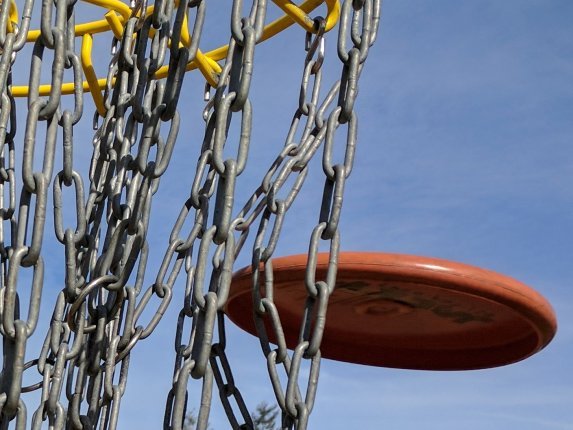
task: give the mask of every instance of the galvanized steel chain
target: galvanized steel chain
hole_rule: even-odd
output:
[[[41,34],[34,45],[29,77],[28,115],[26,121],[23,146],[22,177],[23,186],[17,208],[15,204],[15,173],[14,146],[16,115],[15,105],[10,92],[11,68],[17,53],[25,44],[33,2],[25,2],[20,25],[12,21],[7,12],[12,2],[2,2],[2,23],[0,27],[0,42],[2,46],[2,131],[6,131],[4,118],[10,117],[11,130],[3,135],[2,155],[3,181],[10,185],[8,210],[3,211],[3,221],[9,221],[11,226],[9,238],[2,234],[2,301],[1,308],[4,357],[2,372],[2,405],[0,418],[5,425],[12,420],[16,420],[16,428],[26,428],[26,406],[20,394],[36,387],[22,387],[23,374],[25,370],[38,364],[38,359],[25,363],[26,342],[35,330],[38,320],[44,279],[44,264],[41,251],[45,225],[49,184],[52,180],[58,128],[64,128],[64,140],[68,139],[72,123],[81,117],[82,103],[76,100],[74,112],[60,113],[60,87],[65,69],[78,70],[79,62],[73,48],[74,35],[73,31],[74,11],[66,0],[42,3]],[[65,420],[64,410],[58,398],[61,386],[48,384],[55,372],[61,371],[61,366],[56,370],[50,366],[41,368],[44,378],[42,402],[34,416],[33,425],[47,419],[53,424]],[[54,89],[46,100],[39,97],[40,76],[43,69],[51,70],[51,81]],[[18,277],[25,268],[32,268],[32,279],[28,295],[25,287],[18,286]],[[35,171],[34,155],[37,151],[43,155],[42,168]],[[46,50],[53,51],[51,65],[43,64]],[[46,123],[46,130],[43,137],[37,132],[40,123]],[[21,318],[21,304],[28,307],[27,317]],[[9,161],[6,171],[6,155]],[[8,33],[8,23],[12,28]]]
[[[153,284],[142,294],[148,253],[147,232],[152,200],[171,158],[180,126],[180,117],[176,108],[187,62],[193,59],[197,51],[197,43],[188,48],[179,43],[179,37],[185,17],[191,8],[197,11],[195,24],[200,32],[205,9],[201,1],[189,3],[166,0],[155,3],[153,14],[144,18],[145,5],[141,2],[134,3],[121,40],[113,48],[104,101],[106,112],[94,138],[94,151],[89,176],[90,184],[85,211],[87,236],[76,242],[77,233],[66,236],[69,253],[76,256],[64,294],[69,307],[66,314],[72,338],[82,337],[81,353],[68,368],[68,414],[71,428],[116,428],[121,400],[126,388],[130,354],[136,344],[150,335],[170,302],[172,284]],[[153,296],[160,298],[156,312],[149,322],[144,323],[139,319]],[[154,78],[155,72],[165,64],[168,50],[170,68],[167,80],[159,81]]]
[[[334,287],[339,243],[338,226],[345,180],[351,171],[356,140],[356,120],[353,106],[357,91],[357,81],[369,48],[373,43],[379,20],[380,2],[369,0],[363,2],[346,2],[342,9],[347,18],[339,34],[339,52],[345,52],[346,39],[352,37],[353,46],[346,57],[342,57],[342,78],[334,84],[323,101],[319,102],[324,54],[324,20],[316,18],[315,34],[307,34],[306,55],[299,101],[285,145],[269,169],[260,185],[235,218],[229,218],[233,200],[234,179],[230,186],[224,173],[234,173],[232,166],[237,162],[242,168],[245,150],[241,151],[250,130],[248,124],[242,123],[237,161],[229,159],[224,163],[217,158],[225,142],[220,136],[225,123],[217,116],[221,100],[216,97],[208,102],[205,116],[207,127],[203,148],[191,195],[184,206],[171,241],[175,242],[184,221],[193,206],[196,210],[195,223],[188,238],[179,240],[191,253],[194,241],[200,239],[196,265],[187,255],[185,265],[188,276],[185,305],[181,311],[177,329],[176,350],[179,356],[175,371],[174,387],[168,401],[168,411],[179,423],[184,416],[188,375],[204,379],[198,428],[206,428],[213,373],[232,428],[251,428],[252,424],[232,375],[231,368],[225,353],[225,321],[220,309],[224,307],[233,260],[240,251],[255,220],[260,218],[253,254],[253,289],[256,325],[278,403],[283,412],[282,428],[306,428],[316,392],[320,358],[320,345],[329,295]],[[306,177],[308,163],[323,143],[323,163],[326,179],[318,223],[311,235],[306,281],[308,297],[301,327],[301,339],[293,355],[289,356],[281,326],[280,316],[272,299],[272,255],[278,241],[285,215],[300,191]],[[320,240],[330,243],[330,264],[325,280],[315,280],[317,254]],[[348,123],[347,142],[342,163],[333,163],[334,136],[339,126]],[[200,289],[206,279],[205,268],[210,244],[216,245],[208,293]],[[311,361],[305,397],[301,395],[299,376],[303,359]],[[209,200],[216,190],[214,225],[208,228],[203,227],[209,216]],[[194,318],[188,344],[182,343],[185,317]],[[264,322],[265,317],[269,319],[278,348],[272,350]],[[296,174],[292,189],[284,191],[285,198],[278,198],[279,192],[291,174]],[[233,396],[244,422],[242,426],[227,401]],[[288,380],[286,390],[281,385],[277,364],[284,367]],[[236,98],[232,92],[224,105],[223,116]],[[219,341],[213,341],[216,309]],[[263,286],[257,269],[262,265],[265,280]],[[326,113],[338,96],[338,102],[331,112]],[[216,237],[222,223],[224,236]],[[229,228],[234,229],[238,237],[234,239]],[[211,358],[207,364],[207,351],[211,349]],[[356,50],[362,54],[357,64]],[[228,55],[227,68],[234,57]],[[352,34],[347,31],[351,20]],[[303,135],[296,141],[297,131]],[[263,243],[269,231],[268,242]]]
[[[315,36],[307,35],[308,44],[299,101],[283,150],[244,209],[245,214],[255,205],[254,214],[262,212],[253,250],[253,298],[255,310],[255,324],[277,401],[282,411],[282,428],[305,429],[315,400],[320,364],[320,345],[325,324],[329,296],[335,287],[338,253],[340,240],[338,230],[345,182],[352,170],[357,134],[357,122],[354,106],[357,93],[357,82],[369,49],[374,42],[380,16],[381,2],[376,0],[360,1],[347,1],[343,3],[339,30],[338,51],[342,66],[342,78],[334,83],[323,100],[319,101],[322,78],[321,66],[324,59],[323,36],[320,30],[324,23],[319,20],[315,22],[319,30]],[[311,234],[305,280],[307,294],[298,343],[293,354],[289,355],[279,313],[273,299],[274,294],[272,256],[280,236],[286,214],[304,183],[309,161],[323,144],[323,169],[326,176],[318,222]],[[322,241],[329,250],[328,267],[324,279],[316,279],[317,254]],[[339,127],[347,124],[346,147],[335,151],[335,135]],[[291,188],[282,192],[283,198],[277,197],[290,174],[296,177]],[[287,377],[286,387],[282,387],[278,367],[282,367]],[[255,216],[245,215],[248,221],[239,227],[246,232]],[[305,377],[301,375],[301,365],[305,360],[310,363]],[[305,380],[306,392],[302,395],[299,380]],[[334,152],[341,152],[340,161],[334,162]],[[270,346],[269,337],[278,345],[275,349]],[[303,132],[298,140],[294,139],[300,128]],[[347,43],[350,38],[353,46],[348,50]],[[272,327],[272,334],[267,333],[267,327]],[[266,198],[257,205],[261,195]],[[338,103],[331,108],[336,98]]]
[[[300,192],[308,172],[308,163],[323,142],[325,132],[315,125],[318,114],[322,115],[332,101],[331,95],[320,105],[319,98],[322,82],[322,64],[324,60],[324,19],[318,18],[315,22],[318,31],[315,36],[307,34],[306,48],[307,52],[304,64],[299,100],[284,147],[247,206],[261,194],[264,198],[255,209],[255,213],[263,210],[254,243],[252,263],[253,269],[253,296],[255,324],[263,352],[267,360],[267,367],[277,401],[282,411],[282,428],[306,428],[310,411],[314,401],[320,358],[320,354],[317,350],[312,358],[306,395],[303,400],[299,384],[301,348],[296,349],[294,355],[289,355],[282,327],[281,318],[273,299],[273,267],[271,258],[277,245],[285,217],[295,199]],[[277,344],[276,350],[271,347],[265,321],[269,321],[273,331],[272,337]],[[278,367],[284,367],[287,379],[286,390],[281,384]],[[295,178],[291,189],[282,189],[287,180],[293,174]],[[248,232],[248,223],[241,226],[244,232]],[[263,277],[258,271],[262,267]]]
[[[120,38],[114,39],[103,100],[104,111],[97,112],[88,188],[73,163],[74,128],[83,114],[82,72],[75,46],[75,0],[42,0],[40,34],[35,43],[30,68],[28,107],[23,143],[21,175],[22,189],[18,200],[16,181],[16,107],[11,91],[13,65],[29,31],[34,0],[24,0],[20,22],[14,22],[13,1],[0,1],[0,263],[0,333],[3,337],[4,360],[0,381],[0,427],[26,428],[27,408],[21,393],[39,390],[40,402],[32,416],[31,427],[40,429],[45,421],[54,429],[116,429],[127,382],[130,354],[137,343],[150,336],[168,308],[181,268],[186,272],[185,291],[176,329],[173,385],[166,402],[164,429],[182,429],[187,409],[189,377],[202,381],[197,429],[207,429],[214,382],[232,428],[254,428],[251,416],[234,379],[227,352],[224,309],[229,292],[233,267],[254,222],[259,220],[253,251],[253,292],[256,326],[285,428],[306,429],[316,392],[320,358],[320,345],[328,300],[335,283],[339,238],[338,227],[345,181],[352,169],[357,123],[354,107],[359,76],[377,31],[381,0],[350,0],[343,2],[337,51],[342,63],[342,76],[321,99],[325,20],[317,16],[313,31],[308,33],[299,101],[286,141],[257,189],[234,217],[236,188],[247,161],[251,136],[252,108],[249,96],[256,44],[263,38],[267,0],[252,0],[248,9],[241,0],[232,1],[230,42],[217,85],[204,110],[205,131],[190,193],[172,230],[162,264],[152,284],[144,288],[148,253],[147,234],[153,197],[170,162],[181,122],[177,107],[187,64],[196,58],[206,11],[205,0],[157,0],[149,16],[146,0],[133,1]],[[273,301],[272,260],[286,214],[303,186],[310,162],[322,145],[325,182],[318,222],[311,234],[306,281],[307,297],[299,344],[290,356],[282,332],[280,316]],[[26,361],[26,343],[36,328],[43,287],[42,245],[45,227],[49,185],[53,187],[54,236],[64,247],[65,275],[39,357]],[[330,264],[325,280],[316,280],[316,255],[322,243],[330,249]],[[61,89],[65,72],[74,77],[74,99],[64,110]],[[36,368],[41,381],[23,388],[23,372]],[[49,73],[51,89],[47,98],[40,97],[40,78]],[[18,287],[18,274],[28,267],[31,272],[31,286]],[[335,136],[342,125],[347,128],[345,148],[335,148]],[[53,176],[58,143],[61,140],[62,168]],[[181,43],[183,24],[192,29],[190,44]],[[73,217],[65,216],[64,199],[75,201]],[[154,74],[168,62],[167,79],[158,81]],[[278,366],[284,367],[288,385],[281,387]],[[301,363],[310,361],[308,375],[301,376]],[[149,321],[142,321],[143,313],[155,308]],[[232,136],[231,123],[236,122],[240,132]],[[303,397],[299,383],[304,378],[307,389]],[[283,189],[291,175],[295,178],[290,189]],[[271,321],[272,335],[266,332],[265,320]],[[40,123],[46,123],[43,135],[37,130]],[[273,350],[269,338],[276,339],[277,348]],[[35,160],[34,154],[42,154],[42,163]]]
[[[35,42],[30,71],[28,110],[24,140],[22,171],[23,188],[18,207],[15,202],[15,110],[10,91],[12,63],[25,42],[34,1],[25,1],[20,26],[8,20],[10,1],[2,2],[0,33],[2,51],[1,176],[2,200],[8,187],[8,202],[2,204],[1,252],[2,262],[2,323],[0,330],[4,338],[4,355],[0,401],[2,428],[15,419],[17,429],[26,427],[26,406],[19,394],[41,389],[41,403],[33,414],[32,427],[39,428],[46,419],[52,428],[116,428],[121,398],[126,386],[130,352],[136,343],[150,334],[171,297],[160,288],[150,288],[147,292],[157,290],[162,301],[156,316],[145,326],[137,322],[152,294],[146,294],[136,303],[142,287],[147,255],[146,236],[152,197],[169,162],[180,125],[176,108],[186,64],[195,56],[197,42],[186,48],[178,40],[184,20],[192,9],[197,10],[194,34],[200,34],[205,8],[201,1],[188,2],[156,1],[153,15],[145,18],[145,4],[134,4],[121,41],[116,41],[109,70],[105,99],[107,110],[93,140],[94,153],[89,174],[90,184],[86,201],[82,178],[73,165],[73,127],[82,116],[83,94],[80,62],[74,48],[74,0],[48,0],[41,3],[41,35]],[[51,183],[58,129],[63,129],[62,169],[53,180],[55,237],[64,245],[66,269],[64,287],[58,296],[51,323],[39,357],[24,364],[26,341],[36,326],[43,283],[43,263],[41,247],[46,217],[48,187]],[[16,289],[19,269],[33,268],[27,319],[20,318],[20,305],[25,299]],[[64,69],[72,69],[75,86],[73,109],[61,111],[61,90]],[[43,61],[45,50],[52,50],[50,93],[47,99],[39,97],[40,78],[47,67]],[[76,224],[64,226],[63,193],[72,195],[75,200]],[[22,389],[22,373],[36,367],[43,381]],[[156,81],[154,74],[164,63],[169,48],[169,75],[165,81]],[[43,154],[42,170],[34,171],[34,152]],[[47,122],[44,141],[37,138],[37,125]],[[66,410],[61,401],[63,388],[70,406]],[[162,126],[169,129],[165,142],[160,134]],[[151,160],[150,153],[154,146],[156,157]],[[44,145],[36,152],[37,141]]]
[[[252,109],[249,94],[256,43],[261,39],[267,9],[266,0],[254,0],[247,15],[243,15],[243,0],[234,0],[231,13],[231,37],[227,54],[217,88],[204,109],[205,132],[198,164],[190,195],[183,208],[170,238],[174,250],[184,259],[187,276],[184,305],[180,312],[177,327],[175,351],[177,355],[174,372],[173,388],[169,394],[164,426],[178,430],[183,427],[187,403],[187,388],[189,377],[202,380],[203,385],[198,418],[197,429],[207,429],[213,378],[218,388],[220,398],[232,428],[253,428],[253,423],[240,391],[235,383],[226,353],[225,324],[223,311],[229,292],[234,261],[236,257],[234,232],[240,220],[232,218],[237,180],[245,168],[251,135]],[[191,209],[195,209],[194,223],[188,238],[180,238],[181,228]],[[240,123],[239,136],[228,136],[232,120]],[[189,341],[183,341],[184,325],[188,319],[192,320]],[[207,274],[210,256],[212,257],[211,274]],[[233,402],[241,416],[235,416]],[[212,216],[212,224],[207,223]]]

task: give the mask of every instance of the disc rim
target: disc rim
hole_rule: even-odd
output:
[[[543,349],[554,337],[557,327],[555,312],[548,301],[539,293],[516,279],[496,272],[462,263],[442,259],[404,254],[373,252],[341,252],[338,261],[338,279],[351,278],[355,272],[367,278],[383,274],[385,280],[392,279],[410,283],[423,283],[430,287],[459,293],[469,300],[488,300],[498,305],[508,308],[508,314],[513,312],[529,325],[530,332],[522,337],[529,342],[518,355],[510,353],[511,344],[501,348],[477,348],[467,345],[462,348],[441,354],[437,351],[409,349],[402,346],[398,352],[384,348],[385,357],[367,356],[362,357],[345,352],[348,348],[342,344],[337,347],[330,347],[325,336],[321,349],[323,357],[341,361],[384,367],[427,370],[466,370],[496,367],[520,361]],[[230,319],[242,329],[256,336],[254,324],[245,319],[244,302],[239,310],[233,308],[238,296],[248,294],[252,310],[251,291],[251,277],[252,269],[249,265],[233,274],[232,286],[225,310]],[[283,284],[290,281],[304,284],[307,254],[301,254],[272,259],[275,282]],[[320,253],[317,260],[317,280],[324,274],[330,256],[326,253]],[[291,349],[294,345],[292,339],[287,344]],[[292,331],[290,327],[283,327],[286,333]],[[535,336],[534,345],[529,345],[533,340],[528,339]]]

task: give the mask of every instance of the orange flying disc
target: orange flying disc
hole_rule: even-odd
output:
[[[556,318],[550,304],[537,292],[516,280],[500,274],[468,265],[439,259],[386,253],[345,252],[339,255],[337,282],[329,300],[326,324],[321,347],[322,357],[347,362],[396,368],[434,370],[464,370],[494,367],[519,361],[537,352],[547,345],[556,332]],[[273,259],[274,277],[274,301],[279,313],[288,348],[294,348],[297,344],[307,291],[304,283],[307,255],[298,255]],[[230,293],[225,310],[230,319],[247,332],[256,335],[252,309],[251,286],[252,267],[247,267],[234,274]],[[322,279],[326,273],[328,254],[319,254],[316,279]],[[267,330],[273,342],[271,325],[267,320]]]

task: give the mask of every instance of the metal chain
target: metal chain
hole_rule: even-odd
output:
[[[187,410],[189,377],[202,381],[197,429],[207,429],[214,385],[233,429],[253,429],[253,421],[234,378],[227,352],[224,309],[229,292],[234,263],[248,237],[251,226],[258,221],[253,251],[253,293],[256,325],[275,395],[282,412],[282,428],[305,429],[315,398],[320,360],[320,345],[329,296],[335,284],[339,236],[338,229],[345,181],[352,169],[357,127],[354,108],[358,79],[378,27],[381,0],[348,0],[343,3],[338,43],[343,75],[320,100],[326,20],[316,17],[313,32],[308,33],[299,101],[286,141],[258,187],[234,217],[235,191],[247,162],[251,134],[252,108],[249,96],[256,44],[263,39],[267,0],[252,0],[248,9],[241,0],[234,0],[231,7],[231,38],[214,93],[210,95],[203,113],[205,130],[190,193],[173,228],[162,263],[151,285],[144,288],[148,253],[147,233],[153,198],[168,167],[178,135],[181,120],[177,108],[188,63],[196,59],[206,11],[205,0],[156,0],[148,17],[146,1],[133,1],[121,35],[115,33],[101,111],[94,116],[95,133],[87,188],[74,164],[74,127],[83,115],[82,69],[75,45],[75,0],[42,0],[40,34],[34,45],[30,68],[28,110],[22,143],[21,192],[17,199],[16,170],[16,104],[11,92],[13,65],[28,36],[35,1],[24,0],[20,21],[16,22],[13,1],[0,1],[0,332],[3,338],[4,359],[0,381],[0,428],[27,429],[27,406],[21,394],[38,390],[41,401],[32,413],[31,428],[40,429],[45,421],[54,429],[117,429],[122,397],[126,390],[131,353],[138,342],[150,336],[170,305],[175,284],[183,267],[186,274],[184,297],[176,329],[173,383],[165,408],[164,429],[182,429]],[[298,347],[289,356],[273,294],[272,258],[287,213],[304,184],[309,162],[322,146],[325,183],[318,222],[311,234],[306,280],[307,296]],[[26,346],[37,325],[44,281],[42,250],[50,186],[53,194],[54,237],[62,244],[65,256],[65,276],[39,356],[26,362]],[[330,247],[330,267],[324,280],[316,280],[316,256],[320,246]],[[74,75],[73,107],[64,110],[61,90],[65,72]],[[334,138],[342,126],[347,128],[346,148],[335,148]],[[36,369],[42,380],[23,387],[24,372]],[[51,90],[47,98],[40,96],[40,77],[50,75]],[[32,285],[18,285],[18,276],[28,268]],[[165,80],[156,80],[155,73],[167,63],[170,67]],[[61,170],[54,174],[59,141],[62,155]],[[73,217],[65,216],[70,209],[62,204],[71,198],[75,203]],[[189,44],[181,37],[184,24],[192,30]],[[281,387],[279,366],[284,368],[288,383]],[[301,364],[310,361],[308,375],[302,375]],[[241,128],[235,137],[230,132],[233,121]],[[307,388],[303,397],[298,380],[304,380]],[[295,183],[287,190],[283,187],[292,175]],[[141,320],[153,308],[149,322]],[[266,333],[267,320],[274,333]],[[269,338],[278,342],[273,350]]]
[[[335,287],[338,253],[340,240],[338,229],[345,182],[351,172],[357,136],[357,123],[354,107],[357,91],[357,82],[369,48],[373,44],[380,17],[380,1],[367,0],[362,2],[347,1],[343,4],[338,42],[339,56],[343,64],[341,79],[334,83],[322,102],[318,101],[322,79],[323,47],[324,39],[320,29],[325,23],[317,20],[318,31],[316,36],[307,35],[308,43],[299,101],[283,150],[243,210],[247,221],[240,228],[246,233],[256,214],[262,212],[253,250],[253,297],[255,312],[255,324],[277,401],[282,411],[282,428],[306,429],[316,394],[320,362],[320,349],[329,296]],[[292,355],[288,353],[280,316],[273,299],[273,268],[271,258],[277,245],[286,214],[300,190],[306,177],[308,162],[323,143],[323,169],[326,177],[318,223],[312,231],[309,247],[305,281],[308,296],[305,305],[298,344]],[[317,254],[320,242],[325,242],[329,249],[328,267],[324,280],[316,279]],[[333,162],[334,137],[339,127],[347,123],[346,146],[343,150],[342,162]],[[281,199],[277,197],[287,178],[294,173],[295,178],[292,188],[284,192],[285,197]],[[287,377],[286,388],[281,385],[278,366],[283,367]],[[301,375],[301,366],[304,359],[310,363],[306,378]],[[298,379],[306,379],[306,391],[303,397]],[[338,94],[338,102],[327,116],[327,111]],[[293,139],[300,127],[303,131],[299,141]],[[260,201],[251,215],[246,215],[256,201]],[[350,37],[353,45],[349,51],[345,45]],[[271,347],[269,338],[276,342],[277,349]],[[349,18],[352,23],[351,36],[348,29]],[[271,336],[267,331],[267,326],[272,328]]]
[[[188,13],[186,2],[155,2],[154,14],[143,20],[138,14],[143,5],[136,4],[126,25],[118,50],[113,53],[105,100],[106,114],[94,137],[94,151],[90,172],[90,186],[85,213],[87,237],[77,241],[69,229],[70,254],[76,254],[75,273],[71,272],[66,288],[68,305],[67,320],[73,336],[82,336],[82,353],[69,369],[68,382],[69,417],[72,428],[116,428],[121,400],[126,388],[130,354],[137,342],[149,336],[170,301],[171,295],[168,285],[150,287],[138,301],[143,286],[148,247],[146,238],[152,200],[172,155],[181,120],[176,109],[186,62],[194,58],[197,48],[190,49],[173,40],[169,49],[170,74],[166,81],[155,81],[154,74],[164,63],[171,33],[180,34],[184,15]],[[145,327],[138,318],[154,293],[162,300],[156,315]],[[205,11],[200,2],[194,2],[199,15]],[[165,141],[160,133],[162,128],[168,130]],[[150,153],[154,146],[156,157],[151,160]],[[134,272],[134,285],[127,285]],[[84,401],[88,409],[82,412]]]
[[[206,127],[197,169],[190,196],[186,202],[169,239],[179,256],[184,258],[187,277],[184,306],[180,312],[176,332],[176,357],[173,386],[168,398],[164,427],[178,430],[182,428],[186,412],[188,378],[201,379],[203,386],[197,426],[198,430],[207,429],[210,398],[214,378],[218,388],[221,401],[232,428],[252,428],[253,424],[248,409],[234,380],[225,350],[226,346],[223,311],[229,291],[233,266],[236,257],[234,231],[239,221],[232,217],[237,179],[245,169],[251,133],[252,109],[248,96],[253,68],[254,48],[261,37],[267,6],[265,0],[253,1],[249,14],[243,16],[243,0],[235,0],[232,7],[231,20],[232,37],[218,85],[204,112]],[[180,229],[191,208],[195,209],[195,222],[188,237],[180,238]],[[182,333],[187,318],[192,318],[191,334],[187,343],[183,343]],[[238,116],[240,123],[239,137],[228,135],[232,120]],[[212,253],[212,271],[207,281],[207,272],[209,254]],[[232,401],[236,406],[241,416],[235,416]],[[236,142],[235,154],[227,147]],[[212,225],[207,222],[212,215]],[[228,157],[223,152],[231,152]],[[164,260],[165,267],[169,260]]]

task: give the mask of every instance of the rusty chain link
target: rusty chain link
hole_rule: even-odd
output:
[[[320,364],[320,347],[329,297],[335,285],[340,236],[339,225],[345,182],[352,171],[358,124],[354,106],[358,91],[358,80],[379,25],[381,0],[347,0],[342,3],[337,50],[342,66],[341,77],[324,92],[323,73],[327,19],[317,16],[306,36],[299,99],[284,145],[245,204],[237,206],[235,193],[248,160],[253,116],[250,92],[256,46],[264,39],[267,0],[234,0],[231,7],[230,42],[214,87],[208,87],[208,98],[203,113],[205,127],[189,194],[171,231],[161,265],[150,284],[145,279],[149,248],[147,237],[153,199],[168,168],[179,133],[181,118],[177,108],[188,64],[196,60],[207,9],[206,0],[156,0],[149,15],[147,1],[132,1],[120,33],[115,35],[100,109],[94,115],[93,153],[87,174],[74,166],[74,128],[83,116],[83,72],[75,41],[76,0],[24,0],[16,23],[13,1],[0,1],[0,326],[4,357],[0,379],[0,428],[39,429],[45,424],[54,429],[116,429],[127,382],[130,359],[136,345],[151,335],[170,306],[181,270],[185,270],[185,286],[175,334],[175,365],[164,417],[164,429],[182,430],[188,408],[190,378],[201,381],[197,429],[207,430],[214,386],[232,429],[253,429],[253,420],[235,379],[226,349],[225,307],[230,289],[234,264],[254,224],[258,223],[252,249],[254,319],[273,390],[282,413],[282,429],[305,429],[314,404]],[[325,180],[317,223],[310,234],[305,282],[307,294],[298,344],[291,354],[287,348],[280,315],[273,300],[273,258],[287,213],[304,185],[311,159],[321,150]],[[65,257],[64,276],[38,358],[26,359],[26,344],[37,328],[44,283],[42,247],[45,236],[62,244]],[[13,66],[27,40],[35,7],[40,9],[40,36],[35,39],[30,65],[25,126],[18,134],[16,102],[12,93]],[[72,109],[62,108],[62,89],[65,73],[73,75],[74,87]],[[325,279],[316,279],[317,252],[323,246],[331,251]],[[39,392],[39,402],[29,418],[24,393]],[[51,186],[54,232],[51,238],[45,231]],[[23,374],[36,368],[41,381],[25,386]],[[41,79],[49,74],[51,88],[47,97],[41,97]],[[167,78],[157,79],[156,72],[168,64]],[[16,153],[22,147],[21,171],[17,172]],[[335,136],[345,136],[345,146],[338,149]],[[28,270],[25,286],[17,282],[22,272]],[[190,42],[184,44],[182,33],[190,29]],[[281,384],[280,367],[286,376],[286,385]],[[336,10],[334,1],[329,1],[328,10]],[[62,163],[55,161],[57,152],[62,154]]]

